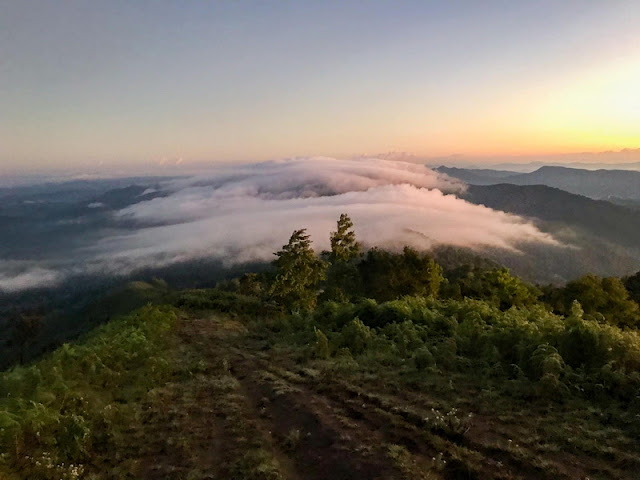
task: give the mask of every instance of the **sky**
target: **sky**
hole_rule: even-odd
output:
[[[254,162],[289,157],[328,156],[341,158],[403,151],[418,158],[462,156],[493,164],[497,158],[541,158],[585,152],[632,151],[640,161],[640,1],[634,1],[399,1],[213,1],[209,2],[0,0],[0,173],[88,167],[114,168],[197,163]]]

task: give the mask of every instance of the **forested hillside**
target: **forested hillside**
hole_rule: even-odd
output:
[[[342,215],[330,237],[330,251],[315,253],[306,230],[296,230],[275,257],[271,270],[247,273],[208,289],[175,290],[160,282],[136,285],[150,304],[132,312],[119,300],[113,304],[121,315],[51,354],[3,372],[0,378],[0,477],[11,479],[133,478],[300,479],[521,479],[635,479],[640,468],[640,273],[626,278],[585,276],[561,286],[532,285],[489,261],[454,250],[440,249],[435,257],[409,248],[396,252],[361,248],[348,215]],[[110,311],[110,302],[104,302],[100,311]]]
[[[519,185],[544,185],[596,199],[603,199],[614,198],[630,200],[640,200],[640,172],[629,170],[590,170],[553,166],[544,166],[531,173],[521,173],[480,169],[469,169],[445,167],[438,167],[436,170],[474,185],[490,185],[504,183]]]
[[[560,228],[571,227],[578,230],[582,233],[604,239],[614,244],[633,249],[638,249],[640,245],[640,211],[611,203],[607,201],[595,200],[558,189],[542,185],[524,186],[505,184],[486,186],[469,186],[464,198],[471,202],[507,212],[534,218],[553,223]]]

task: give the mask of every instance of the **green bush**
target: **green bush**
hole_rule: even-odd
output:
[[[417,368],[416,353],[427,349],[439,367],[449,370],[474,370],[493,377],[511,381],[509,389],[519,388],[558,399],[569,391],[587,396],[614,396],[626,402],[633,402],[640,387],[640,332],[590,320],[576,303],[567,317],[555,314],[545,305],[537,304],[501,309],[498,305],[479,300],[438,300],[426,297],[403,297],[389,302],[379,303],[374,300],[363,300],[356,303],[327,302],[318,307],[307,322],[314,322],[321,327],[335,349],[346,348],[361,362],[379,363],[383,365],[401,365],[407,359],[411,359]]]
[[[563,357],[558,353],[557,349],[547,344],[542,344],[537,347],[530,357],[530,362],[534,379],[538,380],[547,376],[559,379],[565,368]]]
[[[371,329],[365,325],[357,318],[355,318],[342,329],[341,334],[341,343],[342,347],[347,348],[352,354],[357,355],[362,354],[367,347],[373,335],[373,333]]]
[[[423,346],[428,334],[426,328],[409,321],[387,325],[382,331],[385,336],[395,343],[398,353],[402,358],[406,358],[417,349]]]
[[[129,315],[114,320],[96,329],[76,344],[66,344],[33,365],[14,368],[0,375],[0,451],[6,452],[0,459],[0,474],[17,473],[22,478],[44,479],[75,478],[84,471],[84,465],[97,455],[112,451],[112,431],[115,412],[122,411],[123,406],[136,401],[170,371],[164,356],[169,330],[176,317],[171,308],[147,306]]]
[[[313,354],[314,358],[323,359],[327,359],[330,355],[330,351],[329,342],[327,337],[320,329],[314,329],[316,339],[313,348]]]
[[[435,365],[435,359],[427,347],[423,347],[416,351],[413,357],[414,364],[417,370],[423,370],[427,368]]]

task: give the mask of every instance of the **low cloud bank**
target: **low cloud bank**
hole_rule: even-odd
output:
[[[454,194],[465,190],[465,184],[420,165],[376,159],[360,160],[340,160],[329,158],[308,158],[264,163],[221,170],[213,175],[170,182],[164,186],[169,195],[132,205],[115,213],[122,221],[139,223],[140,228],[131,234],[105,239],[98,247],[100,258],[111,258],[113,269],[131,269],[138,265],[161,265],[190,258],[215,257],[227,264],[273,259],[273,252],[280,248],[294,229],[307,228],[318,251],[329,247],[328,236],[340,214],[346,212],[352,217],[358,238],[366,245],[396,249],[408,244],[424,250],[438,243],[469,247],[495,247],[513,250],[522,242],[557,244],[553,238],[521,218],[469,203]]]
[[[214,169],[205,174],[166,181],[154,186],[155,198],[142,201],[136,196],[126,208],[107,213],[103,208],[91,208],[95,213],[84,215],[112,215],[109,228],[78,234],[77,241],[69,242],[69,250],[38,262],[15,266],[0,262],[0,291],[12,292],[37,287],[51,286],[77,275],[126,275],[140,268],[165,266],[177,262],[206,258],[218,260],[227,266],[245,262],[273,260],[273,252],[286,243],[293,230],[307,227],[317,252],[329,248],[329,234],[341,213],[348,213],[352,218],[358,239],[366,245],[400,250],[406,244],[425,250],[439,243],[480,249],[487,247],[518,251],[519,246],[528,243],[558,245],[555,239],[520,217],[472,204],[458,197],[466,188],[462,182],[417,164],[377,159],[340,160],[331,158],[304,158]]]
[[[0,292],[7,292],[11,293],[34,288],[47,287],[54,286],[62,279],[63,275],[56,271],[35,265],[31,262],[14,262],[0,261]]]

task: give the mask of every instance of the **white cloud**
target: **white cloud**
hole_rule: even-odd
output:
[[[180,261],[202,258],[217,259],[228,265],[251,261],[269,261],[295,229],[307,228],[318,252],[329,247],[329,235],[341,213],[348,213],[352,218],[358,239],[366,245],[397,249],[409,245],[425,250],[438,243],[482,249],[488,247],[516,250],[524,243],[559,245],[554,239],[520,217],[471,204],[455,195],[465,190],[465,184],[418,164],[377,159],[341,160],[329,158],[305,158],[256,164],[220,167],[201,175],[161,182],[158,188],[162,196],[134,204],[115,213],[123,228],[92,231],[91,242],[80,242],[63,255],[36,263],[0,262],[0,290],[11,291],[54,285],[67,277],[80,274],[115,275],[127,274],[141,267],[163,266]]]
[[[361,160],[340,160],[328,158],[307,158],[220,169],[217,174],[178,180],[164,185],[171,193],[167,196],[135,204],[116,213],[119,218],[138,221],[144,227],[130,234],[107,239],[99,245],[100,255],[111,259],[113,268],[128,268],[147,263],[164,264],[189,258],[216,257],[227,263],[270,259],[296,228],[308,228],[317,250],[328,248],[328,236],[340,214],[346,211],[353,219],[357,237],[367,245],[398,249],[406,244],[426,249],[435,244],[516,249],[519,242],[556,243],[554,239],[519,217],[472,204],[446,192],[461,192],[466,187],[458,181],[420,165],[375,159]]]
[[[63,278],[58,272],[46,268],[42,268],[31,264],[27,265],[22,262],[4,262],[0,261],[0,291],[13,292],[32,288],[49,287],[58,283]]]

